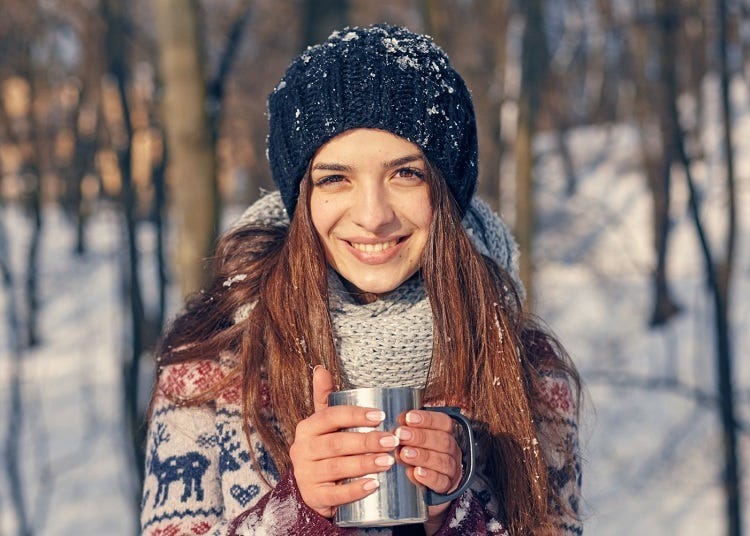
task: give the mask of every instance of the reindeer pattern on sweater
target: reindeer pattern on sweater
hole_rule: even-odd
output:
[[[249,443],[242,428],[240,389],[228,389],[213,404],[199,407],[180,405],[174,401],[199,393],[224,374],[218,362],[204,361],[166,367],[160,376],[148,434],[146,472],[142,501],[141,532],[149,536],[213,535],[274,535],[389,536],[392,532],[390,528],[366,529],[341,529],[309,508],[301,499],[292,473],[281,475],[256,434],[251,430]],[[545,387],[545,394],[559,417],[540,424],[540,444],[550,465],[551,484],[558,488],[573,512],[577,512],[580,488],[580,463],[572,467],[564,461],[573,449],[577,452],[574,402],[567,382],[559,378],[550,378]],[[508,534],[497,511],[497,506],[482,479],[477,478],[469,491],[453,503],[437,536],[460,535]],[[563,535],[578,535],[582,533],[581,525],[561,512],[558,524]],[[545,444],[545,437],[563,438],[553,444]],[[260,474],[252,462],[254,455]]]

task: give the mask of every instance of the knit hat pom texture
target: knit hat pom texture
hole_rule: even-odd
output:
[[[376,24],[366,28],[347,28],[333,33],[326,42],[309,48],[294,60],[268,99],[269,125],[268,156],[273,178],[280,190],[287,211],[291,216],[296,205],[300,182],[317,149],[336,135],[353,128],[374,128],[389,131],[419,146],[431,163],[439,169],[462,212],[466,209],[475,189],[477,174],[477,138],[474,112],[470,94],[462,78],[451,66],[448,57],[428,36],[415,34],[403,28]]]

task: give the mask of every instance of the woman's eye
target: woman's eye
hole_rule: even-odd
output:
[[[423,171],[415,168],[400,168],[396,173],[399,178],[418,180],[424,180],[425,174]]]
[[[344,180],[344,176],[340,175],[330,175],[314,180],[313,183],[316,186],[324,186],[334,184],[340,182]]]

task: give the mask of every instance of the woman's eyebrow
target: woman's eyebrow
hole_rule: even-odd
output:
[[[312,170],[340,171],[345,172],[352,171],[352,167],[344,164],[336,163],[328,163],[322,162],[313,165]]]
[[[420,153],[409,155],[402,157],[389,161],[383,163],[383,168],[388,169],[395,167],[401,166],[415,161],[424,159]]]
[[[353,167],[345,164],[330,162],[320,162],[313,165],[312,170],[338,171],[345,172],[349,172],[353,170]],[[423,160],[423,156],[419,153],[405,156],[393,160],[387,161],[382,163],[382,167],[385,169],[401,166],[405,164],[420,160]]]

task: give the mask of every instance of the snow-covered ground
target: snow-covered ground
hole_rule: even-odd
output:
[[[667,387],[616,386],[628,378],[668,378],[711,394],[715,392],[712,310],[706,290],[697,239],[687,208],[684,181],[675,180],[669,271],[675,296],[684,312],[663,329],[647,329],[651,308],[650,271],[653,263],[650,233],[650,205],[645,182],[638,172],[638,143],[635,129],[627,125],[604,129],[581,129],[572,133],[570,142],[579,176],[579,192],[567,198],[557,156],[542,138],[539,142],[540,235],[536,247],[538,312],[563,340],[581,370],[587,388],[582,433],[585,462],[586,534],[609,536],[641,535],[722,535],[724,502],[719,481],[721,471],[720,432],[715,408]],[[119,373],[123,344],[118,267],[122,232],[116,215],[105,209],[96,213],[89,228],[90,252],[80,260],[72,255],[73,229],[57,209],[47,209],[41,253],[41,346],[23,357],[24,426],[21,440],[22,472],[33,524],[41,535],[131,535],[137,530],[121,424]],[[743,208],[750,205],[750,120],[747,94],[735,91],[738,193],[740,228],[732,294],[735,366],[743,419],[750,420],[750,365],[744,361],[750,329],[750,223]],[[721,190],[722,172],[717,155],[698,176],[703,190],[704,214],[713,222],[712,236],[717,239],[726,210]],[[0,294],[0,438],[5,437],[10,356],[6,321],[7,293]],[[20,211],[6,207],[0,215],[9,234],[17,278],[30,227]],[[16,534],[6,474],[0,471],[0,534]],[[719,134],[710,128],[704,133],[712,154],[719,155]],[[744,436],[740,447],[745,467],[750,463],[750,443]]]
[[[607,136],[601,128],[576,130],[570,140],[576,166],[581,172],[578,193],[566,198],[560,164],[555,153],[541,144],[540,176],[541,231],[537,246],[539,312],[564,341],[584,377],[587,397],[582,430],[585,459],[584,493],[589,512],[586,532],[597,535],[724,535],[724,501],[720,480],[722,470],[721,433],[716,408],[685,394],[691,388],[714,397],[716,386],[712,300],[706,290],[703,261],[695,228],[688,209],[686,181],[678,176],[673,185],[672,228],[668,269],[674,296],[684,309],[681,315],[661,329],[647,329],[653,301],[649,277],[653,264],[653,245],[649,226],[651,206],[643,178],[638,175],[638,137],[634,127],[617,126]],[[734,360],[741,419],[750,419],[750,368],[746,359],[750,333],[750,250],[750,223],[746,207],[750,206],[750,117],[744,85],[735,85],[734,92],[739,226],[737,256],[731,294]],[[714,123],[702,134],[712,156],[703,169],[695,168],[715,255],[722,257],[726,206],[719,134]],[[745,469],[750,463],[750,437],[743,435],[739,446]],[[647,385],[641,378],[672,380],[685,388]],[[745,494],[745,519],[750,515],[750,501]],[[709,107],[708,113],[715,117],[718,110]],[[706,92],[715,90],[709,81]]]

